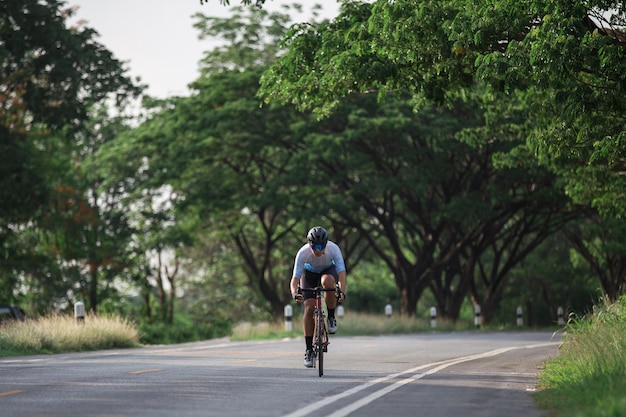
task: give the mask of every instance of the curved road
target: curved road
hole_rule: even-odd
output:
[[[225,339],[188,344],[68,354],[0,358],[0,416],[31,417],[104,416],[199,417],[213,416],[324,417],[358,416],[363,417],[395,416],[466,417],[540,417],[544,412],[536,408],[531,394],[536,388],[536,375],[546,359],[557,356],[560,339],[549,332],[462,332],[370,337],[333,337],[325,361],[325,375],[320,378],[316,369],[302,367],[304,342],[302,338],[277,341],[251,342],[230,342]]]

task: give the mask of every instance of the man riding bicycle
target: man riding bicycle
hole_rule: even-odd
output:
[[[346,288],[346,270],[344,260],[339,246],[333,242],[328,240],[328,232],[322,226],[316,226],[309,230],[307,237],[308,243],[301,247],[296,255],[294,265],[293,274],[290,284],[292,296],[296,303],[304,303],[303,326],[306,348],[304,359],[304,366],[313,368],[313,348],[314,316],[315,300],[311,291],[300,292],[298,288],[312,288],[320,286],[331,289],[337,284],[340,290],[340,295],[338,299],[335,292],[325,292],[325,300],[328,312],[328,331],[331,335],[337,332],[337,322],[335,316],[336,304],[344,301]]]

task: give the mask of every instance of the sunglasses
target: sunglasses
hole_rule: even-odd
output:
[[[316,251],[320,251],[324,249],[325,247],[325,245],[319,244],[313,244],[312,247],[313,250]]]

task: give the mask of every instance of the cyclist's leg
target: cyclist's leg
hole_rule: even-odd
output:
[[[323,287],[329,289],[334,288],[338,280],[337,274],[334,267],[325,270],[321,278],[321,283]],[[328,309],[335,309],[337,305],[337,298],[335,292],[325,292],[324,295],[326,304]]]
[[[324,293],[325,300],[328,313],[328,332],[331,334],[335,334],[337,331],[337,322],[335,316],[335,309],[337,305],[337,298],[335,292],[330,291]],[[333,267],[328,270],[324,271],[324,275],[322,277],[322,285],[324,288],[333,289],[337,281],[336,273],[334,267]]]
[[[304,304],[303,327],[303,332],[305,336],[313,337],[314,325],[314,317],[315,299],[306,299],[303,304]]]
[[[313,293],[309,291],[303,291],[304,304],[303,329],[305,336],[313,336],[314,322],[314,317],[315,299]],[[304,271],[301,282],[302,288],[313,288],[319,285],[322,277],[318,274],[308,271]]]

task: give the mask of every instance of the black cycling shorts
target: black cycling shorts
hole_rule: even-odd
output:
[[[338,274],[334,265],[319,273],[309,271],[304,270],[302,275],[300,284],[301,288],[313,288],[321,285],[321,277],[324,275],[332,275],[335,279],[335,284],[339,281]],[[303,291],[303,295],[304,299],[314,298],[313,292],[309,291]]]

